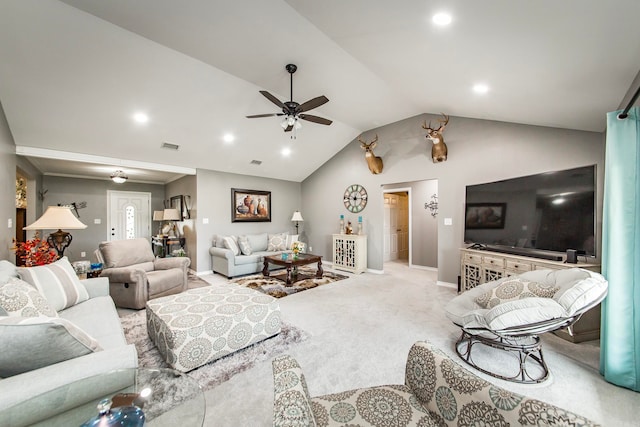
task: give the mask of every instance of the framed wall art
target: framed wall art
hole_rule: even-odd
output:
[[[467,203],[465,211],[465,225],[466,229],[500,229],[504,228],[506,211],[506,203]]]
[[[180,221],[184,220],[185,219],[184,212],[184,200],[182,195],[178,195],[180,196],[175,196],[170,198],[170,208],[177,209],[179,213],[180,217]]]
[[[271,191],[263,191],[231,188],[231,218],[232,222],[271,222]]]

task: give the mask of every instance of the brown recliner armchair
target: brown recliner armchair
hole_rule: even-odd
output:
[[[185,257],[155,258],[150,241],[143,238],[109,241],[100,243],[96,256],[103,265],[102,276],[109,278],[110,295],[118,307],[137,309],[143,309],[148,300],[168,295],[179,293],[187,290],[187,270],[190,264],[190,259]]]

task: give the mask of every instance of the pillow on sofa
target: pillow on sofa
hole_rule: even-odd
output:
[[[259,234],[250,234],[246,236],[252,248],[252,252],[266,251],[268,247],[268,233],[263,233]]]
[[[559,288],[553,285],[539,283],[516,277],[505,280],[497,286],[477,297],[474,301],[483,308],[492,308],[504,302],[533,297],[552,298]]]
[[[8,282],[0,285],[0,306],[8,316],[35,317],[41,316],[52,317],[58,317],[57,312],[51,308],[44,297],[36,288],[22,280],[17,278],[9,278]]]
[[[0,377],[8,377],[102,350],[98,342],[72,323],[65,319],[59,318],[32,317],[28,318],[16,317],[5,317],[0,319],[0,335],[7,344],[0,354]]]
[[[87,291],[78,278],[67,258],[63,257],[57,261],[47,265],[31,267],[19,267],[18,270],[21,278],[38,289],[46,299],[49,304],[54,310],[59,311],[72,306],[89,299]]]
[[[225,248],[232,250],[235,256],[240,255],[240,249],[237,242],[237,238],[234,236],[227,236],[223,238]]]
[[[274,251],[283,251],[287,249],[286,247],[287,233],[280,233],[276,234],[268,234],[268,242],[267,251],[273,252]]]
[[[294,235],[288,234],[286,237],[286,247],[287,249],[291,249],[294,242],[298,241],[299,236],[298,234]]]
[[[250,243],[246,235],[242,235],[238,237],[238,245],[243,255],[251,255],[252,253],[252,248]]]

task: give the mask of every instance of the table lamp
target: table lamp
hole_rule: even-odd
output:
[[[59,258],[63,257],[65,249],[70,245],[72,238],[70,233],[61,229],[84,229],[88,227],[78,220],[72,212],[70,207],[58,206],[49,206],[43,215],[33,223],[23,228],[25,230],[41,230],[50,229],[57,230],[49,235],[47,239],[48,244],[56,250]]]
[[[292,222],[295,222],[296,232],[296,234],[300,234],[298,232],[299,222],[303,222],[304,220],[299,211],[294,211],[293,215],[291,219]]]
[[[162,211],[154,211],[153,214],[153,221],[157,221],[161,223],[160,224],[158,230],[158,235],[161,235],[162,233],[162,226],[161,222],[162,222],[164,218],[163,216],[164,212]]]
[[[168,232],[167,234],[171,237],[176,237],[177,235],[176,230],[176,226],[175,221],[181,220],[180,215],[177,209],[173,208],[164,209],[163,216],[163,220],[165,220],[169,226]]]

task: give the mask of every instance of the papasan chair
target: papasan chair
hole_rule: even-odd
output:
[[[583,313],[596,306],[607,296],[608,283],[601,274],[578,268],[558,270],[537,270],[485,283],[459,295],[449,302],[445,308],[446,316],[463,330],[456,344],[456,351],[463,361],[482,372],[500,379],[521,383],[537,383],[545,381],[550,374],[542,353],[542,345],[539,334],[569,327],[577,321]],[[504,361],[499,357],[487,357],[485,352],[474,360],[474,347],[478,344],[516,354],[518,362],[515,375],[505,373]]]

